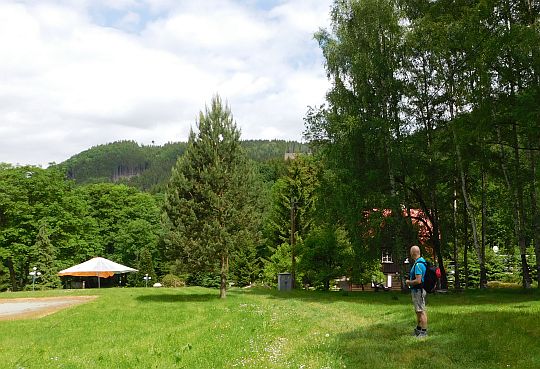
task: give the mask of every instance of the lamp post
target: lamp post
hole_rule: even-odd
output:
[[[145,285],[146,283],[145,287],[149,286],[148,285],[148,280],[151,280],[152,279],[148,274],[147,272],[143,278],[145,281]]]
[[[33,271],[32,271],[28,274],[32,276],[32,289],[34,292],[35,288],[35,282],[36,278],[40,276],[41,274],[42,273],[37,270],[37,267],[33,267]]]

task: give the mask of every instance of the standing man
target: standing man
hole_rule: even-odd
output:
[[[414,262],[411,268],[409,279],[405,283],[411,290],[413,303],[417,318],[417,326],[414,331],[415,336],[420,337],[427,337],[427,322],[426,299],[426,292],[423,288],[423,284],[427,266],[425,259],[421,257],[420,248],[415,245],[410,248],[410,253],[411,257]]]

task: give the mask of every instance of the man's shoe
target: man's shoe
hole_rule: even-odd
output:
[[[427,331],[419,331],[417,335],[418,338],[423,338],[428,336],[428,335]]]
[[[414,336],[418,336],[421,332],[422,331],[416,328],[414,330]]]

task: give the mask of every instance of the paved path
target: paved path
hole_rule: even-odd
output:
[[[32,311],[39,310],[51,307],[56,307],[65,305],[69,305],[72,301],[58,301],[56,302],[52,301],[47,302],[16,302],[0,303],[0,316],[13,315]]]
[[[96,296],[75,296],[71,297],[41,298],[0,299],[0,319],[14,319],[30,317],[39,317],[50,314],[67,307],[93,300]]]

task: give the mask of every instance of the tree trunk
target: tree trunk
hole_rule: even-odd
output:
[[[228,269],[228,255],[224,254],[222,254],[221,261],[221,275],[220,294],[220,298],[225,300],[226,296],[227,279]]]
[[[458,168],[460,174],[461,180],[461,185],[463,197],[466,208],[471,225],[474,246],[479,260],[481,276],[483,272],[485,275],[485,263],[478,240],[478,234],[476,222],[472,207],[470,203],[469,197],[466,185],[466,180],[461,156],[460,147],[457,139],[457,135],[453,127],[453,135],[457,158]],[[485,288],[486,286],[480,283],[480,288]]]
[[[537,171],[536,167],[537,163],[538,151],[534,150],[529,150],[532,179],[531,202],[531,210],[533,222],[533,238],[536,261],[536,274],[538,285],[537,287],[540,289],[540,213],[538,208],[537,185]],[[537,96],[540,96],[540,61],[537,48],[532,47],[532,55],[534,75],[534,81],[536,86]],[[530,27],[534,26],[537,15],[532,5],[532,0],[528,0],[528,8],[530,17],[529,21]],[[536,142],[537,150],[540,149],[538,143],[540,140],[540,135],[536,134],[536,135],[529,136],[529,146],[533,147],[532,142]],[[535,123],[540,127],[540,119],[537,114],[537,119]]]
[[[500,126],[497,129],[497,136],[500,148],[499,153],[501,167],[509,195],[513,196],[512,201],[513,204],[512,209],[513,213],[514,233],[514,241],[518,242],[519,238],[520,231],[519,218],[519,214],[517,205],[518,197],[517,192],[512,185],[510,181],[508,168],[505,163],[506,158],[505,157],[503,149],[501,133]],[[511,250],[514,251],[514,245]]]
[[[450,94],[449,109],[450,118],[452,126],[451,126],[457,160],[457,168],[459,172],[461,180],[461,185],[463,197],[466,209],[468,213],[471,224],[471,229],[472,231],[475,250],[478,256],[480,267],[480,274],[485,276],[485,259],[478,241],[478,235],[477,226],[472,206],[470,202],[469,195],[467,190],[465,173],[460,146],[457,135],[455,125],[455,109],[457,109],[454,98],[454,74],[452,70],[449,75],[449,79],[447,82],[447,87]],[[487,286],[482,284],[482,277],[480,280],[480,288],[484,288]],[[446,64],[450,67],[453,63],[449,60]]]
[[[7,264],[10,276],[10,279],[12,287],[12,291],[16,291],[18,290],[18,286],[16,278],[16,274],[14,268],[12,259],[10,258],[11,257],[7,258]]]
[[[433,192],[433,200],[434,205],[433,214],[433,244],[437,258],[439,268],[441,272],[441,276],[440,280],[442,289],[448,289],[448,283],[447,278],[446,271],[444,267],[444,262],[441,248],[439,224],[437,206],[434,191]]]
[[[467,210],[464,206],[463,209],[463,234],[464,256],[464,262],[465,284],[465,289],[467,289],[469,285],[469,277],[468,256],[468,221]]]
[[[538,287],[540,290],[540,214],[538,211],[537,193],[536,188],[537,188],[536,173],[536,159],[537,153],[531,149],[529,152],[530,158],[531,172],[532,178],[531,201],[531,209],[533,220],[533,225],[532,223],[534,238],[534,247],[536,259],[536,278],[538,283]]]
[[[521,178],[519,147],[519,143],[516,123],[513,121],[512,130],[514,140],[514,144],[515,176],[517,195],[517,204],[518,222],[519,226],[518,231],[518,241],[521,257],[522,277],[523,288],[531,288],[531,281],[528,263],[526,257],[527,240],[525,233],[525,217],[523,197],[523,186]]]
[[[331,282],[327,279],[325,279],[324,282],[324,289],[325,291],[329,291],[330,283]]]
[[[453,250],[454,266],[454,289],[460,289],[460,278],[458,257],[458,249],[457,216],[458,207],[457,200],[457,184],[455,179],[454,182],[454,198],[452,203],[453,207],[453,230],[454,246]]]
[[[482,209],[481,220],[482,224],[481,237],[481,250],[482,260],[485,260],[486,236],[486,222],[487,218],[486,199],[486,175],[483,166],[482,162],[481,169],[482,173],[481,174],[481,195]],[[487,278],[486,267],[480,269],[480,288],[487,288]]]

